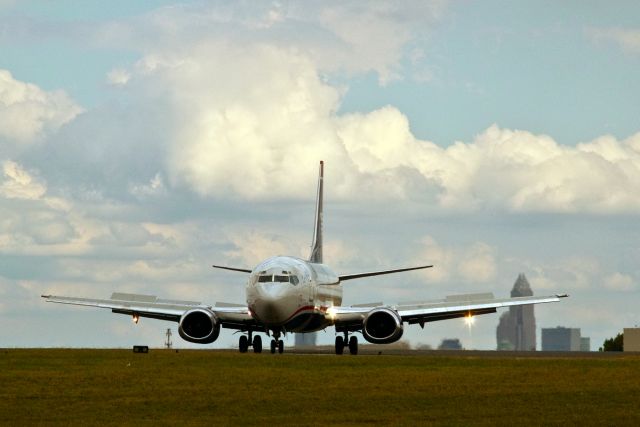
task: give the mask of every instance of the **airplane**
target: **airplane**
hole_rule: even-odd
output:
[[[568,295],[564,294],[497,299],[490,293],[482,293],[448,296],[444,299],[409,304],[389,305],[379,303],[342,306],[342,284],[346,281],[374,276],[432,268],[428,265],[351,274],[337,274],[323,263],[323,198],[324,162],[320,161],[315,213],[314,230],[310,257],[306,260],[291,256],[275,256],[260,263],[253,269],[215,265],[211,267],[247,274],[246,291],[246,304],[217,303],[213,306],[199,302],[161,299],[156,296],[114,292],[110,299],[93,299],[48,295],[41,295],[49,302],[111,309],[113,313],[131,315],[135,324],[142,317],[177,322],[179,335],[186,341],[199,344],[211,344],[219,337],[221,327],[241,332],[238,343],[239,351],[246,354],[250,346],[255,353],[262,353],[262,333],[271,338],[270,353],[282,353],[284,348],[282,334],[315,332],[333,326],[336,332],[334,353],[342,355],[346,346],[352,355],[358,354],[358,340],[354,333],[360,333],[368,343],[383,344],[397,342],[403,335],[405,324],[419,324],[422,328],[428,322],[493,313],[500,307],[556,302]]]

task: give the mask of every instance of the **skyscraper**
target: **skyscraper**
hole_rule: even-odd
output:
[[[500,317],[499,324],[497,328],[497,350],[504,350],[529,351],[536,351],[536,329],[533,305],[510,307],[508,312],[506,312]],[[533,294],[529,283],[522,272],[518,277],[511,291],[511,297],[532,296]]]

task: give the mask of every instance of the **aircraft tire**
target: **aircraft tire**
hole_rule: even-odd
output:
[[[357,355],[358,353],[358,341],[356,336],[351,336],[349,340],[349,345],[348,343],[349,350],[351,355]]]
[[[282,354],[284,350],[284,344],[283,340],[278,340],[278,353]]]
[[[249,345],[248,337],[244,335],[241,335],[239,339],[239,351],[242,353],[246,353],[248,349]]]
[[[275,354],[276,350],[276,342],[275,340],[271,340],[270,349],[271,353],[274,354]]]
[[[253,349],[254,353],[261,353],[262,351],[262,340],[260,336],[258,335],[257,335],[253,337]]]
[[[344,340],[342,336],[336,336],[335,343],[335,354],[338,355],[342,355],[344,350]]]

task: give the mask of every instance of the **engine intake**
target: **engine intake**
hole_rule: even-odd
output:
[[[398,341],[403,336],[403,323],[401,317],[394,311],[388,308],[377,308],[370,311],[366,316],[364,320],[363,331],[363,336],[368,342],[378,344],[384,344]]]
[[[185,340],[190,342],[202,344],[208,344],[214,342],[219,335],[220,329],[220,324],[215,314],[211,310],[200,308],[195,308],[184,313],[180,319],[178,331],[180,336]]]

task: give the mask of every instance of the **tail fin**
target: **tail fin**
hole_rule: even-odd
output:
[[[311,254],[309,258],[309,262],[319,263],[323,263],[323,245],[322,241],[323,229],[323,178],[324,162],[320,161],[317,196],[316,202],[315,221],[315,226]]]

